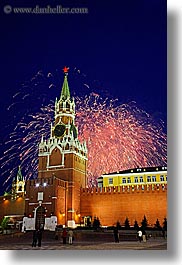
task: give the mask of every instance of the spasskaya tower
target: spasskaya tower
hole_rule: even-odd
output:
[[[86,142],[80,143],[78,139],[78,133],[77,129],[75,125],[75,105],[74,98],[70,98],[70,92],[67,78],[68,74],[68,67],[63,69],[65,74],[60,99],[55,101],[55,110],[54,125],[51,124],[50,132],[50,138],[44,141],[43,136],[39,145],[39,159],[38,178],[46,177],[48,173],[55,174],[57,177],[67,181],[76,181],[80,182],[80,186],[85,187],[86,185],[86,169],[87,153]]]
[[[48,217],[52,215],[57,217],[58,224],[64,224],[73,227],[81,220],[78,220],[80,215],[80,188],[83,188],[87,186],[87,178],[86,174],[87,170],[87,151],[86,142],[82,143],[78,140],[78,131],[75,122],[75,105],[74,98],[71,98],[68,82],[68,68],[64,66],[64,78],[60,98],[55,100],[55,106],[54,123],[50,125],[50,136],[47,140],[42,137],[39,146],[39,151],[38,155],[39,159],[38,168],[38,178],[33,185],[30,179],[27,184],[28,193],[29,195],[27,199],[26,208],[27,215],[31,212],[36,212],[38,207],[44,207],[45,216]]]

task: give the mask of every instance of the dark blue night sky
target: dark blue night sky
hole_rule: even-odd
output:
[[[167,94],[167,65],[166,67],[167,44],[166,40],[167,34],[167,4],[165,0],[120,0],[106,1],[102,0],[48,1],[12,1],[1,1],[0,20],[0,33],[1,39],[0,44],[1,48],[0,65],[0,83],[1,95],[0,99],[1,111],[1,126],[0,135],[2,143],[9,132],[6,126],[9,122],[7,108],[12,102],[12,97],[18,90],[21,83],[32,78],[32,76],[40,70],[47,72],[55,71],[60,72],[60,88],[62,81],[62,69],[65,65],[70,67],[70,72],[76,67],[86,74],[86,82],[93,82],[93,80],[98,80],[99,86],[110,92],[113,97],[117,97],[122,103],[134,100],[142,109],[155,116],[164,120],[166,129]],[[48,4],[53,7],[60,4],[64,7],[87,7],[89,14],[62,15],[56,14],[51,15],[5,14],[2,9],[6,4],[18,7],[34,7],[38,5],[45,7]],[[70,73],[70,81],[76,90],[81,89],[72,78]],[[54,99],[60,91],[56,90],[55,95],[50,95]],[[48,87],[44,94],[48,95],[50,91]],[[35,102],[29,102],[29,104],[34,106]],[[0,148],[3,149],[3,143]]]

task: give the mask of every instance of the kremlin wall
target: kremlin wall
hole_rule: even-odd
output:
[[[132,189],[132,187],[111,187],[88,189],[82,189],[81,196],[81,214],[84,216],[92,216],[92,220],[94,216],[98,217],[100,221],[103,226],[110,226],[114,225],[119,221],[123,226],[126,217],[129,219],[130,225],[134,225],[135,220],[140,224],[145,214],[148,221],[149,226],[153,227],[157,219],[159,220],[162,225],[164,219],[167,215],[167,185],[150,185],[143,190],[141,185]]]
[[[153,227],[157,219],[158,219],[161,225],[165,217],[167,217],[167,184],[156,184],[153,186],[151,184],[142,189],[142,185],[135,186],[134,189],[131,187],[112,187],[94,188],[90,189],[86,188],[82,188],[80,192],[80,212],[75,215],[75,221],[77,225],[86,224],[85,220],[89,218],[92,223],[94,217],[98,217],[102,226],[110,226],[115,225],[118,220],[123,225],[126,217],[130,220],[130,225],[134,225],[135,219],[140,224],[145,214],[149,226]],[[17,197],[14,201],[9,194],[8,196],[0,196],[0,218],[7,216],[20,219],[26,212],[25,204],[26,200],[26,196]],[[57,197],[45,198],[46,202],[51,202],[46,205],[44,214],[50,217],[53,213],[55,207],[52,203],[57,204],[59,211],[56,212],[57,220],[57,224],[65,225],[65,206],[66,202],[64,194],[65,194],[65,188],[67,184],[64,181],[58,189]],[[32,218],[31,213],[33,213],[36,205],[32,204],[27,216]],[[34,194],[35,198],[37,196],[38,190]],[[35,201],[33,196],[30,201]],[[54,185],[49,188],[53,190]],[[33,179],[31,183],[36,182]]]

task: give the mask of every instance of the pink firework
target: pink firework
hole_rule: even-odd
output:
[[[152,166],[167,165],[167,139],[166,135],[163,131],[162,124],[157,123],[145,112],[139,109],[134,102],[117,106],[115,106],[115,102],[111,100],[102,100],[98,95],[92,94],[84,99],[78,99],[77,104],[77,123],[79,130],[79,138],[82,142],[85,139],[87,143],[88,153],[88,176],[90,183],[96,184],[97,177],[104,173],[114,172],[131,168]]]

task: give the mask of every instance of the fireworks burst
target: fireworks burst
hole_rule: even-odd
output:
[[[165,166],[167,163],[167,139],[166,135],[163,131],[163,126],[150,117],[150,115],[137,107],[136,103],[132,102],[128,104],[118,104],[117,100],[103,99],[96,93],[91,93],[90,95],[83,98],[77,96],[75,101],[76,105],[76,123],[78,127],[80,141],[86,140],[88,151],[88,178],[90,185],[96,185],[97,178],[102,174],[136,167],[159,166]],[[47,140],[50,136],[50,123],[54,121],[54,102],[50,101],[47,105],[40,108],[40,111],[24,116],[17,124],[13,132],[9,135],[9,139],[5,143],[7,148],[1,160],[1,167],[4,176],[6,176],[5,184],[16,175],[19,163],[26,179],[37,178],[38,160],[38,147],[42,134]]]
[[[77,121],[80,140],[86,140],[88,149],[88,177],[95,185],[97,177],[104,173],[114,172],[136,167],[145,167],[162,165],[162,166],[167,164],[167,155],[166,135],[163,131],[163,126],[152,119],[152,117],[144,111],[139,109],[134,102],[117,106],[116,101],[105,99],[107,100],[103,100],[98,96],[100,95],[92,94],[84,99],[78,99],[77,106],[78,104]]]

